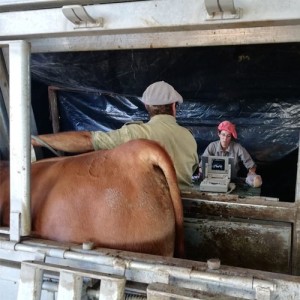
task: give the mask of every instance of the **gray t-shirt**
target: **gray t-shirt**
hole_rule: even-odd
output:
[[[205,156],[226,156],[233,157],[234,159],[234,166],[232,169],[233,175],[232,173],[232,178],[233,178],[237,177],[237,173],[239,170],[239,162],[242,161],[244,165],[247,170],[255,166],[255,162],[252,159],[250,155],[245,148],[238,143],[234,141],[231,141],[226,151],[223,150],[221,146],[219,139],[218,141],[213,142],[208,145],[203,154]]]
[[[176,119],[170,115],[156,115],[150,119],[150,121],[146,123],[138,123],[126,124],[119,129],[105,133],[100,131],[92,132],[92,141],[95,150],[102,149],[111,149],[123,143],[131,140],[143,138],[159,142],[167,151],[173,161],[177,176],[178,181],[180,188],[184,188],[192,186],[192,176],[198,165],[197,143],[189,130],[177,124]]]

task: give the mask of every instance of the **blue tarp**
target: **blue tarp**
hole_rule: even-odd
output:
[[[298,148],[300,125],[300,43],[284,44],[184,48],[105,51],[87,52],[33,54],[31,58],[31,73],[34,84],[32,94],[37,120],[41,110],[41,102],[47,103],[47,99],[41,100],[40,91],[36,93],[36,87],[40,84],[62,88],[57,92],[61,131],[70,130],[101,130],[106,131],[119,128],[126,122],[137,120],[148,121],[148,115],[139,99],[148,85],[160,79],[172,84],[184,98],[184,102],[179,108],[177,118],[180,124],[191,129],[197,141],[200,156],[208,143],[218,138],[216,129],[217,123],[228,119],[237,125],[238,140],[260,165],[277,162],[294,155]],[[294,161],[289,174],[295,174],[295,163]],[[296,183],[293,176],[292,184]]]

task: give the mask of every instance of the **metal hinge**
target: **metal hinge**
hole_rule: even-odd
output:
[[[241,16],[241,12],[242,12],[241,8],[235,8],[234,1],[232,0],[205,0],[205,6],[208,14],[206,20],[209,21],[218,20],[235,19],[239,19]]]
[[[71,5],[69,6],[64,6],[62,7],[62,11],[65,17],[74,24],[77,25],[73,28],[75,29],[86,28],[99,27],[103,27],[103,25],[104,21],[102,17],[96,18],[96,19],[90,16],[82,5]]]

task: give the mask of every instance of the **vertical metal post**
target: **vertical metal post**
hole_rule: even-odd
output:
[[[18,295],[17,299],[20,300],[39,300],[41,295],[42,284],[43,274],[44,270],[40,268],[33,265],[29,265],[25,264],[22,263],[21,268],[20,283],[19,281]]]
[[[61,270],[60,275],[58,291],[58,295],[57,300],[63,300],[67,299],[80,300],[82,297],[82,287],[83,279],[81,275],[72,272],[62,271]]]
[[[10,205],[10,239],[16,241],[20,241],[20,236],[29,235],[31,230],[30,201],[30,138],[29,140],[30,131],[30,46],[28,42],[24,41],[14,41],[9,43],[9,59],[10,81],[10,87],[9,91],[10,95],[9,111],[10,119]]]
[[[125,286],[126,280],[125,278],[121,278],[117,279],[118,278],[113,278],[111,279],[101,279],[99,300],[100,299],[107,300],[120,300],[124,299],[125,295]]]

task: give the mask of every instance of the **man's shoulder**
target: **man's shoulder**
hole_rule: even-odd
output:
[[[129,121],[131,122],[127,122],[123,125],[141,125],[145,123],[142,121]]]

